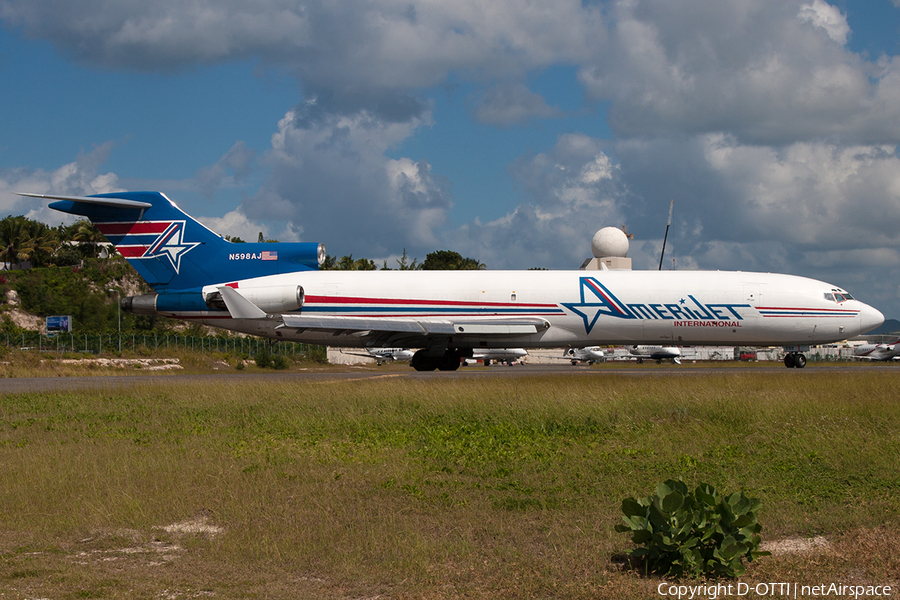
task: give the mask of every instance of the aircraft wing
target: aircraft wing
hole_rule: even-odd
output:
[[[381,361],[388,361],[392,362],[396,360],[392,355],[386,355],[375,353],[371,353],[349,352],[342,349],[341,354],[356,356],[372,359],[378,361],[379,365]]]
[[[342,349],[340,353],[348,355],[364,357],[379,360],[391,360],[391,358],[376,354],[367,353],[351,352],[347,352]]]
[[[498,318],[490,320],[407,319],[367,317],[317,316],[283,314],[276,317],[282,320],[284,327],[302,330],[323,330],[339,332],[361,332],[366,331],[392,333],[404,333],[424,335],[451,335],[455,336],[476,335],[522,335],[533,334],[545,329],[550,325],[542,318]]]
[[[331,332],[336,335],[354,332],[375,337],[397,339],[421,339],[443,336],[466,337],[471,336],[514,336],[534,334],[548,329],[550,325],[547,320],[536,317],[502,317],[479,319],[423,318],[365,317],[327,316],[287,314],[269,315],[228,286],[218,286],[219,290],[232,317],[238,319],[260,319],[265,318],[281,320],[282,324],[277,327],[308,331]]]

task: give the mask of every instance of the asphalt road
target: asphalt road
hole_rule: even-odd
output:
[[[493,365],[489,367],[463,367],[455,372],[418,372],[404,365],[376,367],[347,367],[311,368],[306,370],[286,372],[258,373],[186,374],[181,373],[58,377],[10,378],[0,379],[0,394],[44,392],[97,389],[102,390],[125,388],[150,384],[159,385],[178,385],[188,382],[209,384],[262,382],[349,381],[379,378],[441,379],[513,377],[552,375],[571,375],[597,377],[622,376],[644,377],[651,376],[692,376],[728,373],[761,373],[784,372],[800,377],[826,372],[885,372],[900,373],[900,363],[881,364],[829,363],[818,365],[811,363],[804,369],[787,369],[779,363],[746,365],[725,362],[719,364],[689,365],[653,364],[618,366],[573,366],[566,363],[558,365],[525,365],[513,366]]]

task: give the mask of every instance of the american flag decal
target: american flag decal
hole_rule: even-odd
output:
[[[261,260],[266,261],[277,261],[277,251],[261,251]]]

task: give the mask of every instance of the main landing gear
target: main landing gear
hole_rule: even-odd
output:
[[[410,362],[411,366],[418,371],[432,371],[436,369],[442,371],[456,371],[460,366],[462,356],[459,351],[453,350],[447,350],[443,355],[435,356],[428,355],[425,350],[419,350],[414,355]]]
[[[784,363],[787,368],[803,368],[806,366],[807,362],[805,355],[799,352],[787,352],[784,357]]]

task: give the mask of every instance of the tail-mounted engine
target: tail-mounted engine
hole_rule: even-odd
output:
[[[305,293],[303,287],[299,285],[295,286],[282,286],[254,287],[241,288],[237,290],[243,297],[267,313],[282,313],[298,311],[302,308],[305,298]],[[207,286],[202,289],[206,304],[209,310],[220,311],[228,311],[221,294],[215,286]]]

